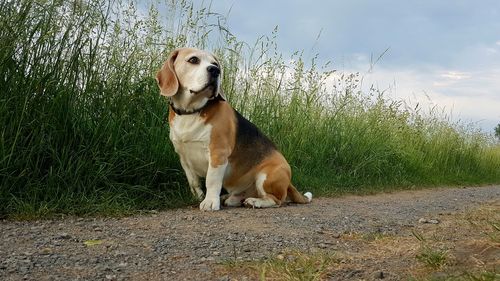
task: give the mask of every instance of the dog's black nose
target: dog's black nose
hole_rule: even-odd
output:
[[[220,73],[220,69],[216,66],[215,65],[211,65],[207,67],[207,71],[209,72],[212,77],[218,77]]]

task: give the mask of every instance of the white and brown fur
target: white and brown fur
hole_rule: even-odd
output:
[[[203,200],[200,205],[200,210],[219,210],[221,199],[226,206],[239,206],[244,205],[259,208],[279,206],[289,198],[294,203],[309,203],[313,195],[309,191],[302,196],[291,183],[291,168],[284,157],[270,140],[260,132],[258,128],[242,116],[227,103],[221,89],[221,69],[217,58],[209,52],[191,48],[181,48],[173,51],[156,76],[162,95],[171,97],[169,114],[170,138],[179,157],[193,194]],[[205,198],[201,187],[200,178],[206,178],[206,193]],[[229,194],[219,197],[223,186]]]

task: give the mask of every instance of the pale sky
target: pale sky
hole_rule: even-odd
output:
[[[476,122],[485,131],[490,132],[500,121],[500,0],[441,1],[426,0],[418,1],[382,0],[321,1],[263,0],[215,0],[211,2],[212,11],[228,16],[227,24],[231,32],[240,40],[253,44],[261,35],[268,35],[278,25],[278,48],[287,57],[295,51],[303,50],[306,58],[319,54],[320,62],[332,61],[331,67],[339,71],[360,72],[365,75],[365,84],[373,83],[383,90],[390,88],[389,95],[425,105],[432,103],[444,108],[456,119]],[[390,49],[377,64],[371,73],[367,73],[371,56],[378,57],[386,48]],[[195,0],[196,5],[209,4],[209,1]]]

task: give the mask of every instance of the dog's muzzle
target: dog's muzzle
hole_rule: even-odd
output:
[[[210,76],[210,79],[218,78],[220,74],[220,68],[214,65],[211,65],[207,67],[207,70]]]
[[[200,90],[191,90],[189,91],[193,94],[197,94],[202,92],[212,87],[212,91],[216,91],[217,90],[218,80],[221,72],[219,67],[218,67],[214,65],[211,65],[207,67],[207,71],[209,76],[208,79],[208,83]]]

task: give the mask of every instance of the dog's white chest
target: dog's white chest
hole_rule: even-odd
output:
[[[205,177],[208,169],[209,161],[209,149],[211,130],[212,126],[209,124],[205,124],[203,119],[197,114],[193,114],[189,115],[176,115],[174,118],[170,128],[170,138],[176,151],[179,155],[184,166],[193,172],[198,176]]]

